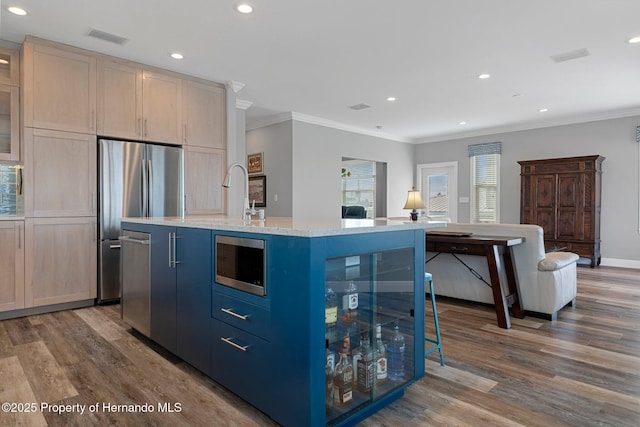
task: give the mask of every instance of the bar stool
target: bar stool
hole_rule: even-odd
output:
[[[425,272],[425,283],[428,282],[434,321],[435,331],[435,339],[429,338],[425,336],[425,341],[436,345],[425,349],[425,356],[429,354],[434,351],[438,350],[440,357],[440,362],[441,366],[445,366],[444,357],[443,357],[440,333],[438,318],[437,314],[435,296],[433,282],[431,273]]]

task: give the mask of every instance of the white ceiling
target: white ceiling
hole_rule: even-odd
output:
[[[640,114],[640,44],[625,43],[631,37],[640,35],[640,0],[250,0],[256,10],[250,15],[242,15],[233,10],[234,0],[54,0],[2,0],[0,39],[20,43],[28,34],[220,82],[237,81],[246,85],[236,96],[254,103],[246,112],[249,128],[287,111],[304,117],[375,134],[381,125],[380,135],[413,142],[421,142],[495,132]],[[93,28],[130,39],[123,47],[86,36]],[[549,57],[585,48],[591,55],[559,64]],[[6,6],[19,5],[30,13],[22,18],[6,11]],[[361,102],[372,107],[357,112],[347,107]],[[179,62],[168,57],[176,50],[186,57]],[[479,73],[491,73],[491,79],[477,80]],[[386,101],[387,96],[396,96],[396,102]],[[550,109],[545,113],[537,112],[542,107]]]

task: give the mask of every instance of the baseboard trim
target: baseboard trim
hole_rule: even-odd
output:
[[[635,269],[640,269],[640,260],[627,260],[623,259],[605,258],[601,258],[601,266],[614,267],[626,268]]]
[[[40,314],[58,311],[74,309],[92,306],[95,305],[95,299],[91,299],[87,300],[84,300],[58,304],[35,307],[4,312],[0,313],[0,320],[3,320]]]

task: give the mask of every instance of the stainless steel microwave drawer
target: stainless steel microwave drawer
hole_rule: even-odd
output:
[[[266,340],[270,340],[271,326],[270,310],[259,307],[239,299],[215,292],[212,293],[212,317]]]

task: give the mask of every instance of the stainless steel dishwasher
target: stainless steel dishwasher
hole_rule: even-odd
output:
[[[138,232],[123,230],[119,239],[121,243],[121,318],[134,329],[148,337],[150,336],[150,279],[151,275],[150,268],[150,234]]]

